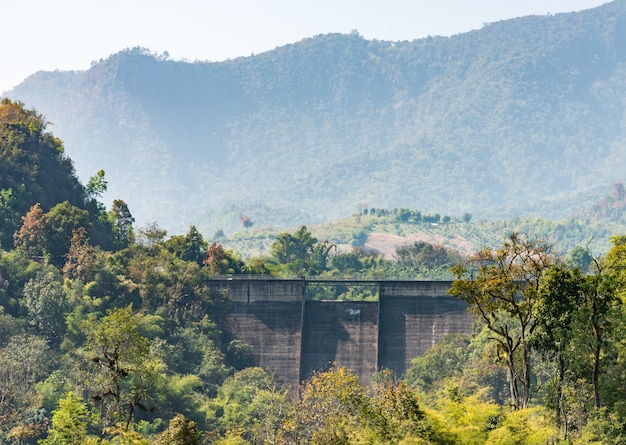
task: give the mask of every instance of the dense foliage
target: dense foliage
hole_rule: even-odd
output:
[[[249,445],[352,444],[451,444],[622,443],[626,424],[623,397],[626,387],[625,348],[626,236],[613,236],[610,250],[602,258],[579,246],[567,259],[554,255],[547,243],[513,232],[498,247],[487,247],[466,258],[450,247],[419,241],[399,247],[391,259],[365,248],[366,234],[352,232],[350,250],[342,251],[333,242],[319,239],[305,227],[275,236],[268,254],[246,259],[217,242],[209,243],[194,225],[183,235],[170,236],[156,223],[137,228],[127,203],[115,199],[110,212],[97,200],[107,185],[103,170],[80,187],[58,141],[44,130],[42,116],[6,99],[0,108],[3,125],[2,161],[20,152],[14,172],[26,171],[39,150],[53,149],[57,156],[45,158],[72,187],[66,194],[48,195],[46,206],[35,201],[40,189],[24,176],[13,176],[1,196],[12,196],[13,188],[24,190],[17,201],[3,201],[1,211],[14,216],[0,221],[0,233],[12,233],[13,242],[0,250],[0,443],[55,445],[84,444],[232,444]],[[229,309],[228,297],[206,285],[213,276],[227,274],[271,274],[282,278],[302,274],[320,277],[451,277],[457,275],[451,292],[466,301],[477,316],[476,332],[472,337],[449,336],[415,361],[405,376],[394,376],[382,369],[366,387],[352,371],[339,367],[316,373],[297,388],[283,388],[269,371],[250,366],[248,345],[224,335],[224,322]],[[469,214],[460,220],[401,209],[369,211],[358,218],[393,218],[396,222],[429,225],[470,224]],[[365,286],[349,289],[320,286],[310,298],[373,299],[377,295]],[[18,137],[31,130],[32,142]]]

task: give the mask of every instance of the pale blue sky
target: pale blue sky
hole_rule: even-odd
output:
[[[479,28],[485,23],[526,15],[567,12],[590,8],[603,4],[605,0],[298,0],[0,0],[0,34],[4,43],[0,48],[0,93],[11,88],[36,71],[87,69],[92,61],[103,58],[124,48],[142,46],[159,53],[167,50],[173,59],[218,61],[265,51],[315,35],[332,32],[347,33],[356,28],[366,39],[395,40],[411,40],[432,35],[451,35]]]

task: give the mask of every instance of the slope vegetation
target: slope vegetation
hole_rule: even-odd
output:
[[[7,95],[36,108],[55,124],[55,132],[63,139],[82,179],[103,168],[108,174],[110,196],[121,197],[132,207],[139,223],[157,220],[169,229],[181,232],[192,222],[205,231],[236,227],[242,214],[249,215],[256,224],[290,226],[327,220],[352,213],[359,203],[384,208],[407,207],[458,215],[468,211],[478,217],[546,216],[561,218],[606,194],[614,181],[623,181],[626,137],[626,1],[620,0],[577,13],[519,18],[486,25],[482,29],[448,38],[434,37],[408,42],[369,41],[358,35],[321,35],[254,56],[214,63],[173,61],[140,48],[122,51],[94,64],[88,71],[36,73]]]

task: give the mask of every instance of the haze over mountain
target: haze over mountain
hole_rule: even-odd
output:
[[[623,181],[626,164],[626,0],[618,0],[588,11],[550,16],[533,16],[489,24],[479,30],[450,37],[436,37],[407,42],[367,41],[356,33],[321,35],[254,56],[213,63],[173,61],[140,48],[122,51],[94,64],[88,71],[36,73],[6,95],[42,112],[55,125],[50,129],[62,139],[82,181],[104,168],[110,186],[106,202],[118,197],[126,201],[139,224],[154,221],[176,233],[193,224],[206,230],[235,227],[241,214],[249,215],[256,225],[292,225],[325,220],[353,213],[359,203],[374,207],[405,207],[454,215],[467,212],[479,217],[507,217],[525,215],[561,217],[606,193],[615,181]]]

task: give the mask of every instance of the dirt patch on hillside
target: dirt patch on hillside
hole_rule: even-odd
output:
[[[371,233],[368,237],[365,246],[366,250],[374,250],[380,253],[387,259],[393,259],[397,248],[404,245],[409,245],[415,242],[424,242],[435,245],[442,245],[448,248],[459,251],[462,255],[467,255],[477,250],[467,239],[456,236],[452,238],[447,238],[440,235],[433,235],[422,233],[409,234],[402,236],[392,234],[378,233]]]

